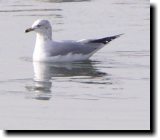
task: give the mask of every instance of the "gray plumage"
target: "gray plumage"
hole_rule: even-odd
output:
[[[78,41],[69,41],[57,42],[55,41],[53,45],[53,46],[57,46],[53,49],[55,50],[50,50],[49,53],[50,56],[65,55],[69,54],[67,53],[78,54],[89,54],[94,53],[100,49],[113,40],[121,36],[123,34],[119,34],[119,35],[112,36],[98,39],[93,39]]]

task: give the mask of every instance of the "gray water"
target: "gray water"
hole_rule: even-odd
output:
[[[0,3],[0,92],[0,129],[81,129],[94,129],[121,130],[125,129],[130,130],[146,130],[150,129],[150,14],[149,10],[150,6],[148,0],[63,0],[30,0],[26,1],[22,0],[1,0]],[[107,45],[91,57],[89,61],[72,63],[32,63],[32,53],[34,48],[35,38],[35,33],[24,34],[25,29],[31,26],[34,21],[40,18],[44,18],[49,20],[53,26],[53,38],[56,40],[76,40],[86,38],[97,38],[124,33],[124,35]]]

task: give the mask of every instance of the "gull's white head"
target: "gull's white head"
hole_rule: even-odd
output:
[[[34,31],[39,34],[46,36],[52,37],[52,28],[50,22],[47,20],[45,20],[39,19],[35,21],[31,27],[25,30],[26,34],[27,33],[31,31]]]

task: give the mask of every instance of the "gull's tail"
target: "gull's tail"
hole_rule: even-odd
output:
[[[99,43],[106,44],[115,39],[121,36],[122,35],[124,34],[120,34],[118,35],[112,36],[98,39],[91,40],[88,42],[93,43]]]

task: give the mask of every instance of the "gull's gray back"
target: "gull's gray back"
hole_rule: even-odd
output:
[[[78,41],[71,41],[57,42],[53,43],[54,47],[54,49],[51,49],[49,56],[50,54],[50,56],[65,55],[70,54],[68,53],[77,54],[87,55],[89,54],[90,56],[100,49],[105,45],[112,41],[113,40],[121,36],[123,34],[120,34],[118,35],[107,37],[102,38],[98,39],[94,39]]]
[[[90,54],[97,51],[98,50],[104,46],[104,44],[95,43],[81,42],[67,41],[63,41],[65,42],[54,42],[52,45],[54,46],[51,46],[55,48],[53,49],[54,48],[50,49],[50,50],[48,55],[50,56],[65,55],[70,54],[68,53],[76,54],[80,54],[85,55]]]

